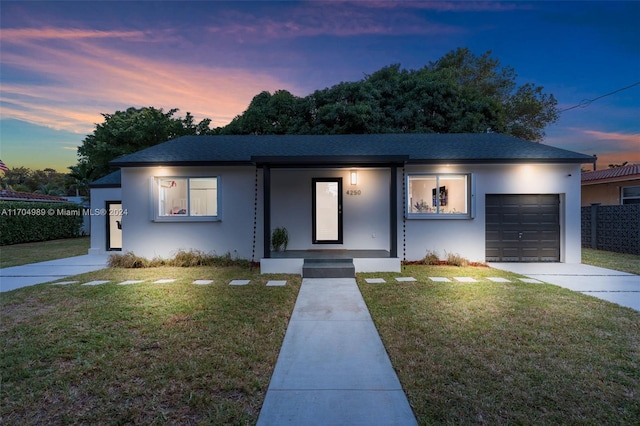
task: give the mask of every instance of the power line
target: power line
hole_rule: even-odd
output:
[[[635,86],[640,85],[640,80],[630,85],[616,90],[589,100],[583,100],[578,104],[568,108],[558,111],[563,112],[577,108],[584,108],[588,106],[595,101],[600,99],[631,88]]]

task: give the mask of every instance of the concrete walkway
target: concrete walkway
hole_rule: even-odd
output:
[[[258,425],[413,425],[417,423],[381,340],[354,279],[348,278],[335,279],[331,278],[316,279],[304,278],[258,421]]]
[[[0,292],[10,291],[19,288],[52,281],[83,273],[90,272],[105,268],[107,263],[108,255],[84,255],[68,258],[60,259],[25,265],[10,267],[0,269]]]
[[[550,263],[488,263],[491,267],[524,275],[542,281],[605,300],[640,311],[640,276],[618,271],[582,264]]]

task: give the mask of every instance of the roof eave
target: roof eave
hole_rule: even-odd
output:
[[[263,165],[291,167],[300,166],[340,166],[344,167],[355,166],[382,166],[396,164],[404,164],[409,158],[409,156],[403,155],[354,155],[350,156],[251,156],[252,163],[262,166]]]
[[[597,184],[618,183],[633,181],[637,181],[640,180],[640,175],[633,175],[631,176],[626,176],[607,178],[587,180],[582,180],[582,185],[593,185]]]
[[[197,161],[133,161],[121,162],[113,161],[109,163],[111,166],[118,167],[165,167],[204,166],[231,166],[254,165],[254,163],[250,161],[212,161],[201,160]]]
[[[585,159],[577,158],[488,158],[484,159],[472,158],[463,159],[453,158],[448,159],[412,159],[406,162],[409,164],[580,164],[593,163],[595,160],[589,158]]]

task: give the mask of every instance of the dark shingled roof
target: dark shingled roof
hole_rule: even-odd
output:
[[[117,188],[121,187],[121,169],[111,173],[101,178],[96,180],[89,184],[89,188]]]
[[[600,183],[595,181],[618,181],[640,179],[640,164],[631,164],[626,166],[611,168],[600,170],[582,173],[581,178],[581,182],[589,182]]]
[[[321,164],[346,165],[359,165],[398,163],[432,164],[445,163],[514,163],[531,162],[554,163],[594,163],[595,157],[495,133],[477,134],[373,134],[351,135],[279,135],[189,136],[181,137],[114,160],[110,165],[123,167],[162,165],[212,165],[257,164],[306,165]]]

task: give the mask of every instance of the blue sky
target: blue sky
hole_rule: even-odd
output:
[[[2,1],[0,8],[0,157],[9,167],[52,168],[62,171],[77,162],[76,148],[103,118],[101,114],[134,107],[179,108],[181,117],[189,111],[198,119],[209,117],[220,127],[245,110],[253,96],[264,90],[287,89],[299,97],[343,81],[356,81],[386,65],[399,63],[404,68],[417,69],[459,47],[467,47],[479,55],[489,50],[502,64],[514,67],[520,84],[531,82],[557,97],[560,110],[583,104],[562,113],[559,122],[548,127],[544,143],[598,156],[598,169],[614,162],[640,162],[640,83],[640,2],[538,1],[534,2],[460,1],[289,1],[229,2],[15,1]],[[628,86],[632,87],[589,103],[584,102]]]

